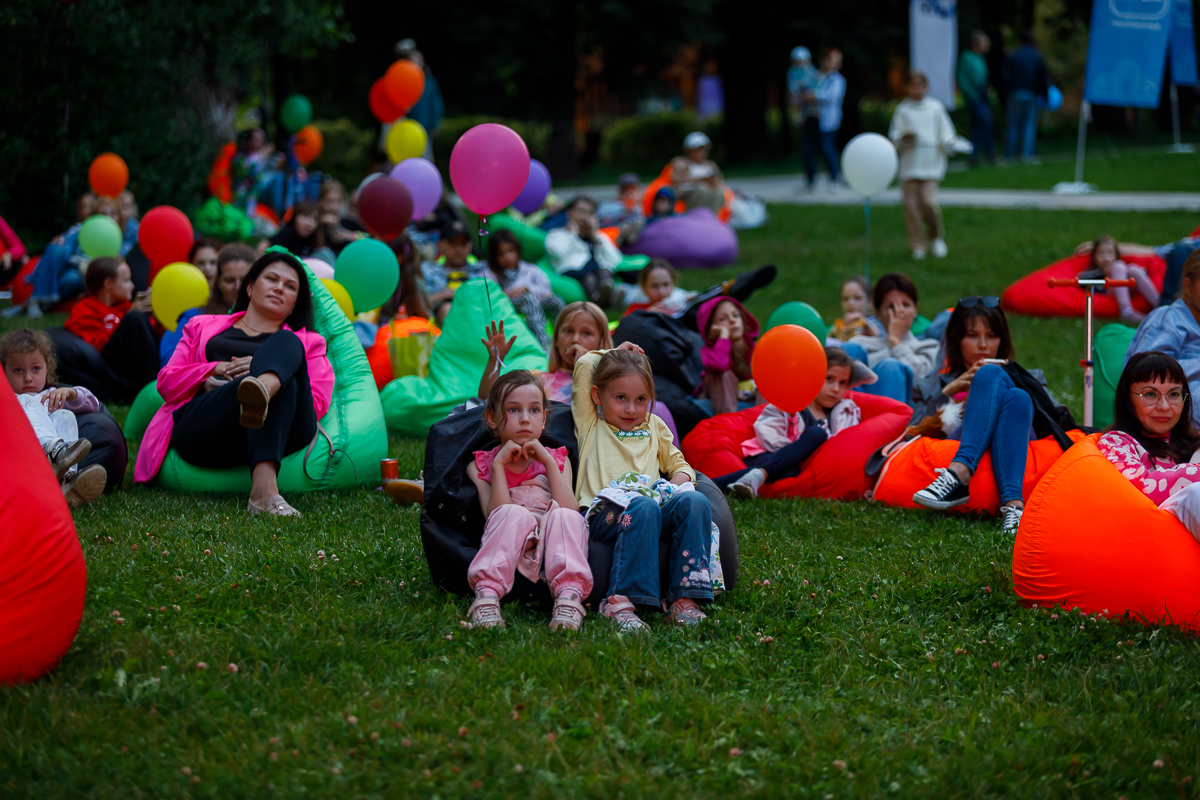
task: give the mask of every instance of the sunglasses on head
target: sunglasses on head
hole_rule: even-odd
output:
[[[1000,304],[1000,299],[995,296],[970,296],[959,299],[957,306],[963,308],[974,308],[981,305],[987,308],[997,308]]]

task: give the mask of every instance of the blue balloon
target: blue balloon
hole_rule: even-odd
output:
[[[1055,86],[1051,85],[1048,89],[1046,98],[1038,97],[1038,105],[1047,110],[1053,112],[1058,110],[1062,107],[1063,97],[1061,91]]]

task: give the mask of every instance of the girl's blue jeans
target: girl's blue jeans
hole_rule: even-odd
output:
[[[960,445],[954,460],[965,465],[974,473],[984,453],[990,449],[994,473],[1002,504],[1021,499],[1033,412],[1032,400],[1025,391],[1016,387],[1012,379],[999,365],[985,365],[977,371],[971,383],[964,411]]]
[[[32,299],[51,303],[80,294],[84,289],[84,282],[82,274],[69,260],[69,251],[62,245],[50,244],[46,248],[41,258],[28,279],[33,286]]]

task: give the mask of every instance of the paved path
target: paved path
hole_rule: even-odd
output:
[[[941,206],[1008,209],[1022,208],[1065,210],[1146,211],[1180,210],[1200,212],[1200,192],[1099,192],[1081,195],[1055,194],[1049,191],[997,189],[961,189],[943,188],[938,192]],[[862,205],[862,197],[841,185],[832,189],[822,176],[817,187],[812,190],[807,189],[802,174],[730,179],[730,185],[746,194],[760,197],[769,203],[804,205]],[[585,192],[601,201],[615,198],[615,186],[594,186],[560,190],[561,194],[568,196]],[[873,206],[897,205],[901,202],[899,188],[894,186],[872,200]]]

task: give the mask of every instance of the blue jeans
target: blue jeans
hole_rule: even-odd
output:
[[[910,367],[894,358],[886,358],[871,367],[879,379],[874,384],[858,386],[855,390],[863,393],[888,397],[912,406],[912,390],[914,379],[914,373]],[[842,345],[845,352],[854,360],[867,364],[868,360],[865,349],[860,345],[852,343],[846,343]]]
[[[993,121],[990,107],[986,99],[966,103],[971,122],[971,140],[974,146],[974,152],[971,157],[973,163],[986,153],[988,160],[995,158]]]
[[[822,149],[829,168],[831,182],[836,182],[839,177],[840,157],[837,146],[838,130],[820,132]]]
[[[48,303],[53,303],[70,298],[82,293],[84,289],[84,280],[80,271],[69,260],[69,253],[65,245],[51,244],[47,247],[29,279],[33,287],[31,299]]]
[[[589,538],[601,542],[615,542],[608,595],[623,595],[636,605],[657,606],[664,597],[670,602],[686,597],[698,600],[712,600],[713,596],[708,571],[709,550],[711,545],[711,508],[707,499],[697,491],[676,494],[661,507],[649,497],[636,497],[626,509],[604,500],[589,524]],[[661,573],[659,559],[660,541],[668,542],[668,561],[666,573]]]
[[[1028,158],[1034,154],[1036,141],[1038,117],[1037,98],[1032,92],[1018,90],[1012,92],[1008,99],[1006,114],[1006,157],[1012,158],[1018,150],[1018,141],[1021,141],[1021,155]]]
[[[802,146],[802,154],[805,171],[810,186],[815,182],[817,170],[817,155],[822,145],[818,118],[812,117],[804,119],[801,126]]]
[[[1022,490],[1033,411],[1032,400],[1025,391],[1016,387],[1012,379],[999,365],[985,365],[979,369],[971,383],[964,411],[960,445],[954,460],[975,471],[984,453],[991,449],[994,473],[1002,504],[1022,498]]]
[[[799,476],[801,465],[829,438],[825,429],[818,427],[809,427],[794,441],[772,453],[764,453],[744,458],[747,468],[735,471],[714,479],[714,484],[723,491],[731,484],[755,468],[764,470],[770,483],[785,478]]]

